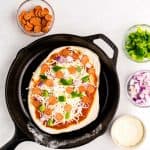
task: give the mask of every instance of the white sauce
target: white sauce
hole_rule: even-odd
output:
[[[132,116],[126,115],[124,116],[123,116],[116,120],[113,124],[111,130],[111,135],[114,142],[118,145],[125,147],[130,147],[135,146],[141,142],[143,138],[144,134],[144,128],[142,122],[136,118]]]

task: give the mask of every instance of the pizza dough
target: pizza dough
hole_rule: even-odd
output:
[[[85,127],[97,118],[100,107],[99,100],[99,92],[98,90],[100,82],[99,80],[100,72],[101,67],[99,57],[95,53],[90,50],[86,48],[74,46],[63,46],[65,47],[60,47],[52,51],[43,61],[33,74],[32,78],[29,85],[28,100],[28,104],[29,110],[33,120],[40,129],[48,133],[53,134],[58,134],[73,131]]]

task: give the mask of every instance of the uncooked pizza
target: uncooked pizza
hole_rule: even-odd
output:
[[[98,90],[99,86],[100,64],[99,57],[95,53],[90,50],[86,48],[74,46],[64,46],[66,47],[61,47],[54,50],[47,56],[33,74],[32,78],[30,82],[29,87],[28,102],[29,110],[34,121],[38,126],[39,128],[48,133],[53,134],[57,134],[61,133],[68,132],[82,128],[90,123],[95,120],[98,114],[99,110],[99,94]]]

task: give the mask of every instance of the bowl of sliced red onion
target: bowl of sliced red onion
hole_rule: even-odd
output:
[[[137,106],[142,107],[150,107],[150,70],[141,70],[143,71],[138,71],[129,76],[129,79],[128,77],[126,88],[128,97],[131,102]]]

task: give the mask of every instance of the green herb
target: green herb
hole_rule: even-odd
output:
[[[82,93],[78,93],[77,91],[73,91],[71,94],[72,98],[81,97],[83,96]]]
[[[77,66],[77,71],[80,72],[81,72],[82,68],[83,67]]]
[[[83,77],[80,79],[84,82],[88,82],[89,80],[89,75],[87,75]]]
[[[65,117],[66,120],[70,118],[70,112],[66,112]]]
[[[53,119],[49,119],[47,123],[48,126],[53,126],[54,122],[54,120]]]
[[[39,107],[39,111],[42,112],[44,112],[46,107],[44,106],[46,105],[40,105]]]
[[[43,90],[42,93],[43,98],[44,97],[48,97],[49,96],[49,92],[47,90]]]
[[[42,80],[47,80],[47,76],[43,74],[41,74],[40,77]]]
[[[62,69],[64,67],[58,66],[57,65],[52,68],[54,72],[56,72]]]
[[[129,34],[125,42],[125,48],[127,52],[131,58],[132,59],[136,61],[142,61],[146,59],[150,59],[150,31],[146,30],[139,26],[140,27],[137,27],[136,31],[129,33]]]
[[[67,79],[62,78],[61,80],[60,78],[60,83],[63,85],[72,85],[73,83],[73,79],[71,78],[67,80]]]
[[[58,98],[59,102],[65,102],[66,101],[66,97],[64,96],[59,96]]]

